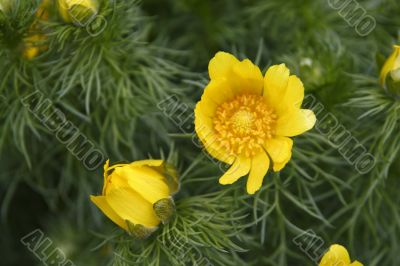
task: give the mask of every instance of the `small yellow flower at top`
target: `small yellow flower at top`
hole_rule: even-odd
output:
[[[134,162],[127,164],[117,164],[109,167],[109,161],[107,161],[104,167],[104,184],[101,196],[90,196],[91,201],[110,219],[117,225],[138,238],[146,238],[157,229],[159,224],[168,222],[174,213],[174,203],[171,195],[177,192],[179,188],[179,184],[175,169],[171,165],[167,164],[162,160],[143,160]]]
[[[342,246],[337,244],[332,244],[329,249],[324,255],[321,260],[319,266],[363,266],[363,264],[355,260],[352,264],[350,258],[350,257],[346,248]]]
[[[58,0],[58,9],[61,16],[65,22],[78,24],[78,26],[86,26],[87,23],[97,15],[99,9],[99,5],[98,0]]]
[[[209,64],[209,74],[211,79],[195,109],[195,129],[198,136],[208,153],[215,158],[233,166],[218,180],[222,185],[235,183],[241,177],[249,174],[247,182],[247,193],[252,194],[259,190],[272,161],[272,168],[275,172],[283,169],[290,159],[292,154],[293,139],[289,138],[301,134],[313,128],[317,118],[311,110],[301,109],[301,105],[304,97],[304,88],[300,79],[294,75],[290,75],[289,69],[283,64],[270,67],[264,77],[259,68],[247,59],[240,61],[231,54],[219,51]]]

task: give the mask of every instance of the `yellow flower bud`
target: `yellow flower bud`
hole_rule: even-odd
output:
[[[346,248],[340,245],[336,244],[330,246],[329,250],[325,253],[320,262],[319,266],[363,266],[363,264],[355,260],[352,264],[350,258],[350,257]]]
[[[38,56],[43,51],[47,50],[48,46],[43,44],[43,42],[47,40],[47,36],[43,34],[34,34],[30,36],[26,38],[25,38],[24,42],[23,57],[26,59],[31,60]]]
[[[380,82],[382,86],[386,87],[389,76],[388,78],[389,73],[391,79],[396,82],[400,81],[400,46],[398,45],[393,45],[394,49],[392,53],[383,66],[380,75]]]
[[[157,229],[159,224],[168,222],[174,213],[174,203],[171,195],[178,191],[179,185],[175,169],[161,160],[145,160],[141,161],[136,161],[129,164],[120,164],[109,166],[109,161],[107,161],[104,167],[104,184],[101,196],[90,196],[91,200],[106,216],[119,226],[133,235],[139,238],[146,238]]]
[[[99,5],[97,0],[58,0],[58,9],[61,16],[65,22],[78,24],[76,25],[80,26],[85,26],[94,19],[98,12]]]

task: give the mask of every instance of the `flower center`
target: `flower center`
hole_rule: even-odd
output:
[[[254,119],[254,115],[250,112],[245,110],[239,110],[231,117],[231,121],[233,129],[239,133],[245,133],[243,134],[249,133],[249,132],[253,126]]]
[[[244,155],[248,157],[251,157],[258,153],[261,149],[266,140],[272,138],[274,131],[277,116],[274,112],[274,110],[267,105],[263,96],[247,94],[236,97],[232,100],[219,105],[216,111],[213,122],[218,142],[232,154],[235,155]]]

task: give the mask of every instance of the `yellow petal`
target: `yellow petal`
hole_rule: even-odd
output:
[[[27,47],[29,48],[25,48],[23,52],[23,57],[28,60],[31,60],[38,56],[40,51],[38,47]]]
[[[380,75],[380,82],[382,86],[385,85],[386,78],[389,72],[398,68],[400,68],[400,46],[396,45],[393,46],[394,49],[392,53],[383,66]]]
[[[156,171],[148,167],[134,166],[128,166],[126,167],[121,167],[116,169],[113,174],[114,175],[120,178],[112,178],[118,180],[126,180],[128,186],[142,196],[146,200],[153,204],[159,200],[164,198],[168,198],[170,194],[169,188],[165,181],[164,177]]]
[[[219,52],[210,60],[209,65],[209,73],[211,80],[215,79],[227,77],[228,79],[228,74],[230,71],[233,65],[239,62],[237,58],[234,56],[228,53],[224,52]]]
[[[196,107],[197,111],[197,112],[201,112],[206,116],[212,118],[214,115],[217,109],[217,107],[218,105],[214,103],[211,99],[207,98],[209,99],[204,99],[197,103]]]
[[[129,188],[122,188],[118,189],[111,190],[105,198],[110,207],[114,210],[114,212],[124,220],[128,220],[134,224],[139,224],[143,225],[147,227],[154,227],[158,225],[160,221],[155,214],[153,210],[153,206],[150,202],[146,200],[133,190]]]
[[[304,109],[295,109],[290,112],[285,114],[278,118],[276,126],[276,136],[287,136],[289,137],[299,135],[311,129],[315,125],[316,119],[315,115],[312,110]]]
[[[270,163],[269,156],[268,158],[267,154],[263,151],[252,158],[250,173],[247,182],[247,193],[249,194],[253,194],[261,188],[263,180],[268,171]]]
[[[231,86],[237,96],[241,94],[246,93],[261,95],[263,94],[263,77],[261,72],[258,66],[254,65],[249,59],[246,59],[236,64],[232,68],[232,72],[228,80],[230,82]]]
[[[334,244],[335,245],[331,245],[327,253],[325,253],[325,254],[321,260],[320,265],[321,266],[331,266],[335,265],[340,266],[346,266],[350,264],[350,258],[346,248],[340,245]]]
[[[227,164],[231,164],[235,161],[235,156],[225,149],[225,147],[222,147],[219,143],[215,137],[210,137],[210,138],[203,142],[202,142],[207,153],[216,159]]]
[[[235,96],[230,83],[226,80],[228,79],[220,79],[218,80],[211,80],[207,86],[206,87],[202,96],[201,101],[205,101],[203,100],[209,101],[215,104],[215,105],[219,105],[231,99]]]
[[[126,165],[123,166],[117,167],[107,178],[106,182],[103,187],[103,194],[104,196],[108,195],[109,191],[120,188],[129,186],[128,180],[128,176],[124,175],[117,174],[117,171],[115,170],[125,168],[128,166]]]
[[[273,107],[279,107],[282,101],[283,96],[285,95],[288,83],[290,71],[284,63],[279,65],[275,65],[270,67],[267,71],[265,75],[264,82],[264,89],[263,94],[266,99],[268,104]]]
[[[144,168],[149,168],[158,172],[163,179],[170,187],[170,195],[172,192],[172,194],[178,191],[179,187],[179,183],[177,171],[175,167],[171,164],[170,164],[163,160],[143,160],[139,161],[135,161],[130,164],[132,166],[141,166]]]
[[[229,184],[236,182],[239,178],[248,174],[250,169],[251,162],[250,158],[242,157],[237,157],[234,163],[233,164],[223,176],[219,179],[220,184],[224,185]]]
[[[288,110],[292,110],[293,108],[298,109],[300,108],[304,98],[304,87],[302,81],[296,76],[293,75],[289,77],[288,84],[285,94],[282,101],[282,106],[283,106]]]
[[[198,136],[203,143],[204,143],[210,138],[214,137],[215,133],[215,132],[213,128],[213,122],[211,117],[206,115],[203,111],[202,113],[201,107],[198,103],[194,111],[195,117],[195,130]]]
[[[126,230],[128,229],[127,225],[124,219],[121,218],[110,206],[107,202],[105,197],[103,196],[92,196],[91,194],[90,198],[93,203],[111,220],[120,227]]]
[[[277,172],[281,170],[291,158],[292,152],[291,152],[293,144],[293,140],[289,138],[285,137],[275,137],[277,138],[267,140],[265,147],[273,162],[273,170]]]
[[[161,166],[164,162],[164,160],[153,160],[149,159],[147,160],[143,160],[135,161],[129,164],[132,166],[148,166],[157,167]]]
[[[204,112],[202,112],[198,104],[195,109],[195,130],[201,142],[208,153],[213,157],[219,160],[228,164],[232,164],[235,158],[224,148],[220,145],[217,139],[213,128],[213,124],[212,119],[204,114]]]
[[[108,181],[107,183],[108,179],[108,172],[109,164],[109,160],[108,158],[103,167],[103,184],[102,195],[105,195],[105,192],[107,187]]]
[[[349,265],[351,266],[363,266],[363,264],[358,261],[354,261],[354,262]]]

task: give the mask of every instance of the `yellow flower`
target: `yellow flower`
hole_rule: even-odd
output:
[[[101,196],[90,196],[91,201],[110,219],[119,226],[130,233],[139,238],[144,238],[148,236],[157,229],[160,222],[166,223],[172,216],[174,209],[174,204],[171,195],[179,190],[179,185],[175,169],[161,160],[144,160],[133,162],[129,164],[120,164],[109,166],[109,161],[107,161],[104,167],[104,184]]]
[[[40,53],[48,49],[47,45],[42,44],[47,40],[47,36],[43,34],[37,33],[31,35],[24,39],[24,42],[23,57],[28,60],[31,60],[38,56]]]
[[[274,171],[280,171],[290,159],[293,142],[291,137],[301,134],[310,129],[314,126],[316,119],[312,110],[300,109],[304,96],[304,88],[300,79],[293,75],[289,76],[289,69],[283,64],[270,67],[264,78],[259,68],[248,59],[240,61],[230,54],[220,51],[209,63],[209,74],[211,79],[195,109],[195,130],[208,153],[219,160],[232,165],[228,171],[218,180],[222,185],[235,183],[240,177],[250,174],[247,181],[247,193],[254,194],[260,187],[272,161],[272,167]]]
[[[319,266],[363,266],[363,264],[357,261],[352,262],[351,264],[350,258],[348,252],[345,247],[342,246],[337,244],[332,244],[321,260]]]
[[[396,81],[400,81],[400,46],[398,45],[394,45],[393,47],[394,49],[392,53],[383,66],[380,75],[380,82],[382,86],[385,86],[386,84],[388,73],[392,78],[392,79]]]
[[[98,12],[99,5],[97,0],[58,0],[58,9],[60,14],[64,20],[66,22],[70,23],[74,22],[79,24],[79,26],[85,26]]]

